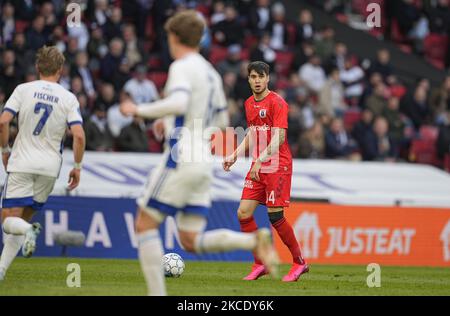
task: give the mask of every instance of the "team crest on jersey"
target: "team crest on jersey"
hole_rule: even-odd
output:
[[[265,109],[263,109],[259,111],[259,114],[260,118],[265,118],[267,113],[267,110]]]

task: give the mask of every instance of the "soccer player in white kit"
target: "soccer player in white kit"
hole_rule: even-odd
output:
[[[18,85],[6,103],[0,118],[0,144],[2,148],[2,159],[7,175],[3,189],[1,201],[2,214],[2,227],[6,235],[0,261],[0,282],[4,277],[7,270],[22,246],[23,257],[30,257],[36,249],[36,240],[41,228],[39,223],[30,224],[34,212],[42,209],[49,195],[52,191],[62,165],[62,141],[68,126],[73,135],[74,166],[69,175],[68,189],[72,190],[78,186],[80,179],[81,164],[84,152],[85,140],[79,104],[75,96],[60,85],[58,83],[65,59],[55,46],[48,47],[44,46],[36,54],[36,67],[39,74],[40,80]],[[9,123],[17,115],[19,131],[14,143],[12,150],[9,146]]]
[[[134,105],[131,101],[126,101],[121,104],[121,112],[126,115],[135,115],[152,119],[164,117],[164,128],[168,144],[160,164],[151,174],[141,197],[137,199],[138,211],[136,222],[139,260],[147,283],[149,295],[166,295],[163,267],[163,248],[158,228],[167,215],[175,216],[182,246],[188,251],[196,253],[242,250],[256,251],[270,267],[272,273],[276,272],[278,258],[272,244],[269,229],[262,229],[255,233],[244,233],[221,229],[204,232],[207,223],[206,216],[211,205],[210,190],[212,178],[212,164],[205,159],[210,155],[210,137],[204,131],[209,127],[225,128],[228,123],[227,106],[221,79],[210,63],[199,54],[199,45],[205,25],[203,21],[195,11],[188,10],[177,14],[169,19],[165,26],[168,36],[170,52],[175,61],[170,66],[168,78],[165,88],[165,99],[147,104]]]

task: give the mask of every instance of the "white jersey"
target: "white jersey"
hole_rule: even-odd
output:
[[[4,111],[8,111],[18,116],[18,125],[19,131],[14,143],[8,164],[7,171],[12,172],[29,173],[53,177],[58,177],[62,162],[62,142],[67,127],[76,124],[82,124],[82,119],[77,98],[59,84],[46,81],[39,80],[18,85],[5,105]]]
[[[165,117],[165,124],[167,133],[166,137],[169,141],[169,145],[166,154],[169,154],[169,150],[174,153],[173,147],[178,146],[178,160],[168,157],[168,167],[174,168],[178,162],[205,162],[205,158],[209,160],[211,151],[210,134],[208,131],[213,132],[212,127],[225,128],[228,124],[228,119],[227,104],[221,77],[211,64],[200,55],[201,54],[193,53],[173,62],[170,67],[168,78],[165,88],[164,95],[168,96],[172,93],[178,91],[183,91],[190,94],[189,101],[185,115]]]

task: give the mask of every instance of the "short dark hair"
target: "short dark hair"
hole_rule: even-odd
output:
[[[194,48],[198,47],[203,36],[204,31],[205,27],[205,23],[194,10],[187,10],[179,13],[173,16],[167,21],[165,25],[165,29],[168,33],[172,33],[177,36],[181,44],[189,47]]]
[[[255,70],[254,71],[261,75],[264,74],[269,75],[270,73],[270,67],[267,63],[260,61],[254,61],[249,64],[247,69],[248,71],[248,75],[250,75],[251,71]]]

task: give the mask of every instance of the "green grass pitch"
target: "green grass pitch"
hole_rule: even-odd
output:
[[[284,283],[266,276],[254,282],[242,281],[241,279],[249,269],[250,263],[220,262],[197,262],[187,261],[185,273],[179,278],[167,278],[168,295],[187,296],[193,295],[204,296],[264,296],[269,295],[280,296],[330,295],[450,295],[450,268],[381,267],[381,288],[367,288],[366,279],[369,274],[364,266],[311,265],[311,272],[303,276],[299,282],[291,283]],[[17,258],[8,272],[5,280],[0,283],[0,296],[13,295],[145,295],[146,291],[138,260],[79,259],[75,258],[33,258],[29,259]],[[78,263],[81,268],[81,288],[67,288],[66,281],[69,274],[66,270],[68,263]],[[289,265],[283,265],[280,273],[287,273]]]

